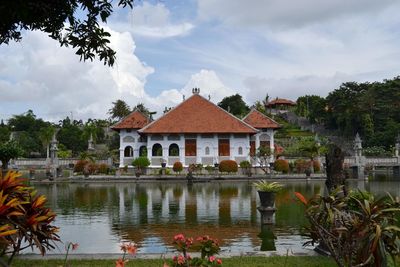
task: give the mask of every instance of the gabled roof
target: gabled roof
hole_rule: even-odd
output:
[[[167,133],[237,133],[254,134],[258,132],[256,129],[244,122],[234,116],[198,94],[195,94],[168,112],[139,131],[146,134]]]
[[[127,129],[140,129],[150,123],[150,121],[148,117],[139,111],[134,111],[128,115],[119,122],[114,125],[111,128],[114,130]]]
[[[269,128],[276,129],[281,127],[279,124],[272,119],[255,109],[252,109],[243,119],[243,121],[255,128],[260,129],[264,129]]]
[[[296,104],[297,103],[290,100],[281,98],[277,98],[267,103],[268,108],[269,106],[280,105],[288,105],[295,106]]]

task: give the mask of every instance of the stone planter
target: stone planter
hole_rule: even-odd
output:
[[[276,192],[272,192],[258,191],[259,197],[260,199],[260,203],[262,207],[274,207],[275,201]]]
[[[161,165],[162,168],[165,168],[166,166],[166,162],[162,162]]]

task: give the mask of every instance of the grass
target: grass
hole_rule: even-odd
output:
[[[223,266],[226,267],[232,266],[249,267],[298,267],[304,266],[311,267],[332,267],[336,266],[335,262],[330,258],[319,256],[307,257],[309,256],[291,256],[287,257],[279,256],[274,256],[270,257],[235,257],[223,259]],[[20,267],[46,267],[63,266],[63,260],[22,260],[16,259],[11,266]],[[106,267],[115,266],[115,260],[69,260],[67,265],[74,267],[87,267],[91,266],[96,267]],[[160,259],[132,259],[124,266],[129,267],[161,267],[164,262]]]

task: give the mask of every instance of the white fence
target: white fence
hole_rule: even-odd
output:
[[[50,163],[50,159],[42,158],[34,158],[30,159],[18,159],[14,160],[11,162],[11,166],[20,168],[27,167],[38,167],[36,168],[44,167],[48,166]],[[57,159],[55,163],[60,166],[68,166],[74,164],[74,166],[79,159],[75,158],[70,158],[72,159]],[[103,164],[112,165],[112,160],[113,159],[110,158],[106,159],[97,159],[94,161],[98,164]]]

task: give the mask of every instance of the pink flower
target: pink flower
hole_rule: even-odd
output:
[[[79,246],[79,244],[77,243],[71,243],[72,249],[73,251],[77,249]]]
[[[174,236],[174,241],[183,241],[185,238],[183,234],[178,234]]]
[[[216,258],[215,256],[211,256],[208,258],[209,262],[214,262]]]
[[[136,254],[137,249],[137,245],[135,243],[131,243],[125,244],[127,243],[123,243],[121,246],[121,250],[125,253],[127,252],[127,253],[132,255]]]
[[[181,255],[179,255],[177,259],[177,263],[181,265],[185,263],[185,258]]]

